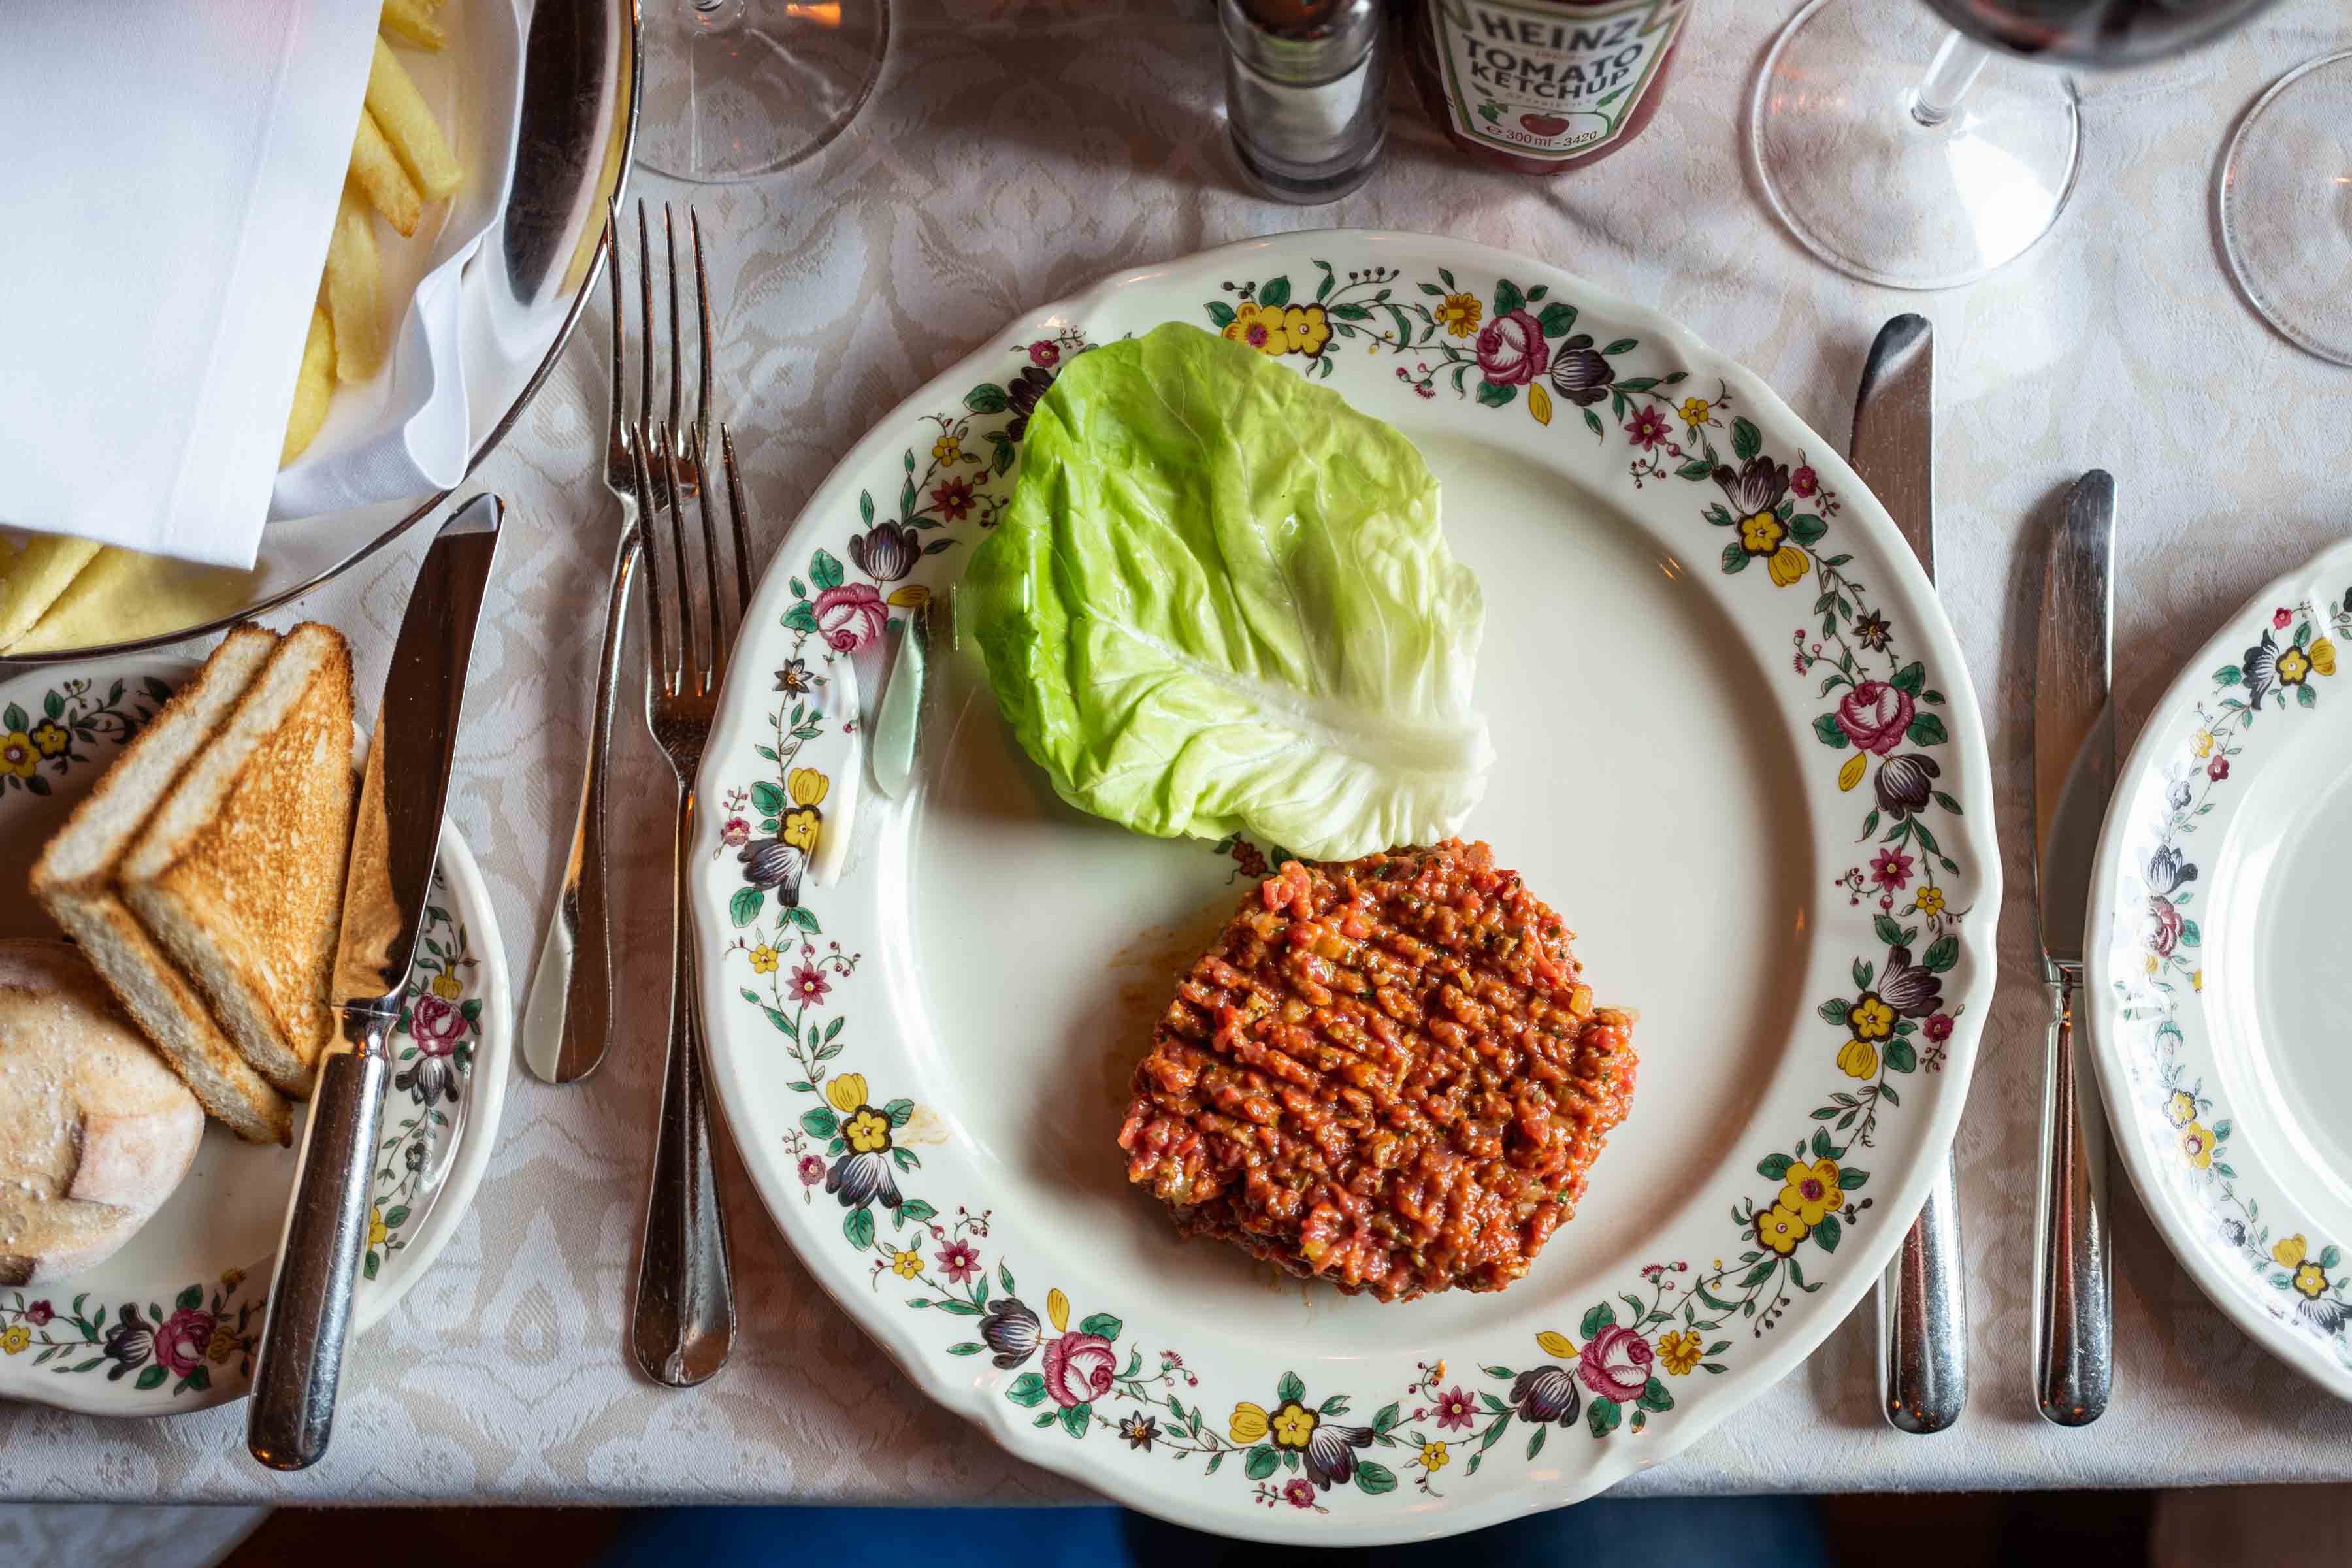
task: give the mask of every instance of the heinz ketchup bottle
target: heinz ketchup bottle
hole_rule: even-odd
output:
[[[1604,158],[1641,134],[1657,109],[1688,12],[1696,0],[1410,0],[1408,62],[1427,111],[1455,145],[1478,162],[1524,174],[1556,174]]]

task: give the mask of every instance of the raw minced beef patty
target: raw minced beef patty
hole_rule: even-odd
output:
[[[1607,1134],[1627,1114],[1636,1073],[1628,1014],[1595,1006],[1560,921],[1480,843],[1448,842],[1322,868],[1287,862],[1246,897],[1242,909],[1182,980],[1133,1077],[1133,1098],[1119,1136],[1131,1179],[1169,1204],[1181,1231],[1225,1238],[1294,1272],[1392,1300],[1454,1288],[1496,1290],[1523,1275],[1552,1230],[1571,1215]]]

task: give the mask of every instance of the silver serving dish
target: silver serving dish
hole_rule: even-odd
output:
[[[467,289],[466,332],[495,332],[502,342],[545,342],[536,363],[518,353],[499,374],[467,387],[474,425],[468,478],[510,430],[553,369],[597,283],[604,258],[601,242],[605,191],[625,183],[635,148],[643,41],[635,0],[541,0],[525,26],[523,85],[513,174],[507,204],[471,266],[495,268],[488,288]],[[363,561],[436,510],[454,489],[407,500],[271,524],[265,533],[250,602],[232,613],[199,624],[129,641],[8,656],[0,666],[52,663],[158,647],[205,635],[282,605]]]

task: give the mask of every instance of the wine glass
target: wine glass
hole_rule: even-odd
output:
[[[2352,49],[2309,60],[2281,78],[2247,111],[2229,146],[2221,169],[2219,202],[2224,254],[2241,290],[2256,312],[2297,347],[2336,364],[2352,365],[2352,302],[2347,300],[2346,279],[2352,275]]]
[[[649,0],[644,14],[647,65],[635,147],[639,162],[659,173],[698,183],[735,183],[772,174],[809,157],[834,140],[853,120],[877,81],[889,38],[889,0]]]
[[[2125,66],[2174,54],[2242,21],[2273,0],[1927,0],[1927,8],[1886,7],[1881,0],[1811,0],[1776,38],[1760,69],[1750,106],[1750,144],[1767,201],[1799,240],[1839,270],[1872,282],[1920,289],[1972,283],[2023,253],[2053,227],[2071,195],[2080,164],[2081,119],[2073,79],[2037,62]]]

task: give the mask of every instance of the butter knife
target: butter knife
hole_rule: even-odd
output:
[[[436,865],[450,766],[459,726],[471,647],[502,520],[501,501],[482,494],[456,513],[427,550],[395,643],[363,775],[345,876],[341,922],[331,994],[340,1007],[340,1036],[321,1055],[257,1355],[248,1415],[248,1448],[264,1464],[282,1471],[306,1468],[323,1456],[330,1439],[356,1279],[366,1247],[370,1177],[391,1047]]]
[[[1968,1317],[1954,1162],[1948,1150],[1946,1162],[1881,1280],[1877,1292],[1879,1384],[1885,1417],[1900,1431],[1926,1436],[1947,1429],[1961,1416],[1967,1395]],[[1926,317],[1908,312],[1887,321],[1873,344],[1858,390],[1850,462],[1895,521],[1931,582],[1935,575],[1932,331]]]
[[[2043,1417],[2063,1426],[2083,1426],[2098,1418],[2107,1405],[2112,1376],[2111,1249],[2105,1187],[2105,1124],[2095,1099],[2081,1093],[2083,1054],[2074,1037],[2074,1006],[2083,974],[2094,860],[2116,774],[2116,735],[2111,697],[2112,556],[2116,493],[2112,476],[2094,469],[2075,483],[2048,551],[2036,669],[2033,729],[2037,932],[2053,1012],[2047,1038],[2036,1256],[2035,1400]]]

